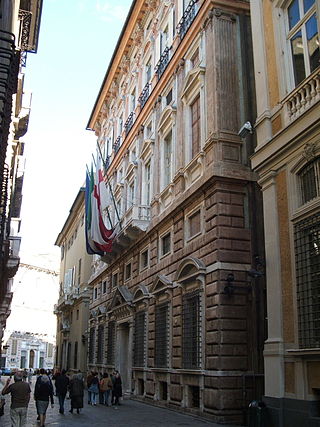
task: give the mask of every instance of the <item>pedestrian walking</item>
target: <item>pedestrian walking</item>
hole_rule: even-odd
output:
[[[92,394],[89,390],[92,382],[92,380],[94,376],[93,371],[92,371],[87,375],[86,384],[87,382],[88,398],[88,404],[91,405],[91,400]]]
[[[67,394],[69,383],[69,379],[67,375],[66,376],[66,371],[67,370],[63,369],[60,375],[56,375],[55,384],[56,396],[58,397],[59,403],[59,412],[60,414],[64,414],[64,402]]]
[[[50,399],[52,409],[54,407],[53,392],[53,388],[52,383],[45,370],[41,368],[39,377],[37,379],[35,386],[34,394],[34,398],[36,402],[36,406],[38,415],[38,419],[40,420],[40,427],[45,427],[46,412],[49,405],[49,401]]]
[[[109,373],[105,373],[104,372],[103,377],[100,382],[100,390],[103,394],[103,402],[101,402],[107,406],[109,406],[109,397],[112,390],[113,386],[111,379],[108,374]]]
[[[27,375],[28,381],[28,382],[31,386],[32,382],[33,370],[30,368],[28,371]]]
[[[27,416],[27,410],[30,398],[31,389],[29,384],[23,381],[23,372],[16,372],[14,375],[14,383],[10,384],[12,378],[8,378],[4,387],[2,391],[2,395],[11,394],[11,399],[10,416],[12,424],[12,427],[21,427],[26,426]]]
[[[90,387],[89,386],[88,390],[91,394],[91,404],[95,406],[96,406],[97,402],[97,398],[99,394],[99,384],[98,373],[94,372]]]
[[[78,372],[80,373],[75,374],[70,381],[69,386],[69,391],[71,402],[71,408],[69,412],[72,413],[74,409],[76,409],[78,414],[80,413],[80,409],[84,408],[83,407],[84,387],[84,382],[83,377],[81,372]]]
[[[104,393],[101,389],[100,385],[103,378],[103,374],[101,373],[100,372],[98,377],[99,381],[99,404],[104,404]]]
[[[120,405],[119,399],[122,397],[122,382],[121,377],[119,371],[115,371],[113,383],[113,391],[114,401],[114,405]]]

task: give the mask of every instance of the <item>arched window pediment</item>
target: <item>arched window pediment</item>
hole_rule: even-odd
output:
[[[146,286],[143,285],[139,285],[135,292],[133,296],[133,303],[141,302],[142,301],[150,298],[151,296]]]
[[[176,110],[177,112],[176,108],[171,105],[169,105],[162,111],[158,124],[158,130],[160,133],[164,133],[164,132],[175,120]]]
[[[205,272],[206,274],[206,267],[204,263],[200,260],[196,258],[192,257],[188,257],[182,261],[176,273],[176,282],[181,283],[187,283],[193,281],[199,281],[203,283]]]

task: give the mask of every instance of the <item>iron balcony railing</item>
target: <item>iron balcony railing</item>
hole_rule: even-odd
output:
[[[145,86],[141,93],[141,94],[138,99],[139,104],[140,102],[141,108],[143,108],[149,97],[150,93],[151,84],[148,82]]]
[[[118,152],[121,144],[121,136],[118,136],[113,145],[113,148],[116,154]]]
[[[170,47],[166,47],[159,60],[155,68],[155,71],[159,80],[165,70],[168,65],[170,59],[170,55],[169,54],[172,47],[172,46]]]
[[[134,121],[134,112],[131,112],[126,121],[124,125],[125,133],[127,136],[130,131],[133,125]]]
[[[177,31],[181,40],[183,39],[187,31],[191,25],[197,13],[197,9],[196,4],[198,0],[191,0],[188,5],[180,21],[177,26]]]

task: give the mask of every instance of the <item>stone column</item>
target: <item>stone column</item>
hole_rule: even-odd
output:
[[[276,171],[272,171],[260,180],[260,184],[262,185],[264,214],[265,237],[267,293],[268,337],[264,349],[265,377],[265,395],[267,396],[280,398],[284,396],[284,359],[283,326],[282,303],[281,264],[280,254],[279,227],[277,199],[276,176]]]

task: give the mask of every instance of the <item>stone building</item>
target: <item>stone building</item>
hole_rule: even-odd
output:
[[[59,298],[54,311],[57,317],[56,350],[56,354],[55,367],[59,369],[77,370],[86,371],[87,365],[87,332],[89,313],[89,302],[90,296],[87,285],[91,272],[91,257],[86,253],[85,244],[84,221],[84,188],[81,188],[72,206],[68,217],[56,240],[55,244],[60,247],[61,251],[60,276],[60,285]]]
[[[48,369],[53,369],[54,365],[55,349],[54,338],[43,334],[37,334],[29,332],[23,332],[15,331],[10,336],[5,345],[5,352],[2,359],[6,361],[2,366],[11,370],[28,368],[37,369],[41,368]]]
[[[21,221],[20,212],[21,208],[25,158],[23,137],[27,131],[29,118],[31,97],[24,92],[24,79],[27,53],[33,53],[37,51],[41,14],[42,0],[2,0],[0,4],[0,345],[3,338],[3,331],[6,325],[6,321],[10,313],[10,307],[12,299],[12,282],[18,268],[20,259],[19,254],[21,238],[19,234]]]
[[[263,383],[262,349],[264,338],[264,280],[260,271],[263,255],[262,222],[256,181],[248,160],[254,149],[254,141],[251,135],[243,139],[237,134],[242,124],[255,118],[250,30],[249,3],[245,1],[221,2],[197,0],[183,1],[138,0],[133,3],[104,79],[87,127],[95,131],[106,165],[105,181],[112,195],[105,220],[120,229],[112,244],[112,251],[96,261],[90,284],[92,295],[90,306],[88,368],[101,372],[119,368],[123,382],[123,391],[139,398],[206,416],[220,423],[242,423],[248,402],[262,393]]]
[[[320,426],[320,350],[319,307],[320,277],[320,130],[319,5],[318,1],[268,1],[254,0],[251,5],[257,104],[257,119],[255,125],[257,146],[251,162],[258,175],[263,195],[268,309],[268,336],[264,350],[266,386],[265,397],[270,417],[267,426]]]

